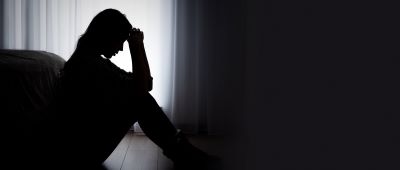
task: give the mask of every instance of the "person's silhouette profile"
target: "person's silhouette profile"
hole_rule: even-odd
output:
[[[194,166],[189,169],[198,168],[208,159],[208,155],[190,144],[180,132],[175,128],[149,93],[152,89],[152,80],[143,42],[143,32],[133,27],[122,13],[114,9],[106,9],[94,17],[86,31],[79,39],[76,49],[71,57],[66,63],[61,75],[59,86],[59,94],[52,110],[54,114],[45,126],[58,127],[56,132],[46,132],[41,135],[45,140],[39,140],[43,149],[55,145],[60,147],[55,153],[50,148],[44,153],[58,156],[50,158],[51,162],[63,164],[72,164],[82,166],[100,165],[112,152],[133,124],[137,121],[147,136],[162,149],[164,154],[169,158],[179,167],[185,168],[189,165]],[[114,65],[109,59],[122,50],[124,41],[128,41],[132,60],[132,72],[127,72]],[[53,134],[49,140],[49,133]]]

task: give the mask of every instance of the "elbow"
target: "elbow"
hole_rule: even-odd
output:
[[[148,92],[152,91],[153,87],[153,78],[151,77],[148,82],[147,86]]]
[[[145,93],[149,92],[153,90],[153,87],[152,78],[148,79],[147,78],[147,82],[146,80],[137,82],[135,85],[135,88],[137,92],[141,93]]]
[[[137,88],[137,92],[142,93],[147,93],[153,90],[153,88],[151,84],[146,84],[144,83],[142,84],[138,86],[137,86],[136,90]]]

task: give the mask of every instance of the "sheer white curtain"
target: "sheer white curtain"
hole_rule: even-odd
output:
[[[3,0],[2,17],[3,21],[2,23],[3,27],[2,38],[2,48],[13,49],[30,49],[50,51],[55,53],[66,59],[69,57],[74,48],[74,44],[78,36],[75,19],[76,17],[76,1],[70,1],[66,0],[58,1],[34,0]]]
[[[1,0],[1,39],[0,48],[13,49],[27,49],[48,51],[59,55],[67,60],[74,50],[78,39],[84,32],[93,17],[99,12],[107,8],[115,8],[124,13],[132,24],[144,31],[145,37],[144,42],[154,81],[154,88],[152,94],[175,125],[184,130],[192,132],[206,132],[219,123],[212,115],[223,108],[216,108],[217,104],[213,102],[220,100],[209,86],[213,86],[212,82],[208,81],[207,63],[210,59],[205,57],[208,53],[202,50],[207,48],[206,42],[201,40],[208,36],[201,27],[202,21],[206,20],[207,4],[211,6],[216,3],[211,1],[202,3],[198,1],[159,0],[37,0]],[[130,71],[131,64],[127,44],[125,44],[124,50],[111,60],[125,70]],[[214,19],[207,24],[213,24]],[[217,12],[216,8],[212,12]]]

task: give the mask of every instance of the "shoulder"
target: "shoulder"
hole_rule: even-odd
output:
[[[105,65],[104,64],[101,60],[103,59],[99,56],[96,56],[88,54],[81,54],[77,53],[79,54],[73,54],[69,60],[66,63],[64,68],[68,70],[70,69],[74,70],[75,69],[88,69],[88,68],[92,69],[101,65]]]

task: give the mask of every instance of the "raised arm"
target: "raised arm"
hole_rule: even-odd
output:
[[[143,32],[139,29],[133,28],[130,33],[128,40],[131,55],[132,67],[132,71],[135,76],[137,79],[138,87],[142,90],[147,92],[152,90],[152,78],[147,58],[143,42],[144,37]]]

